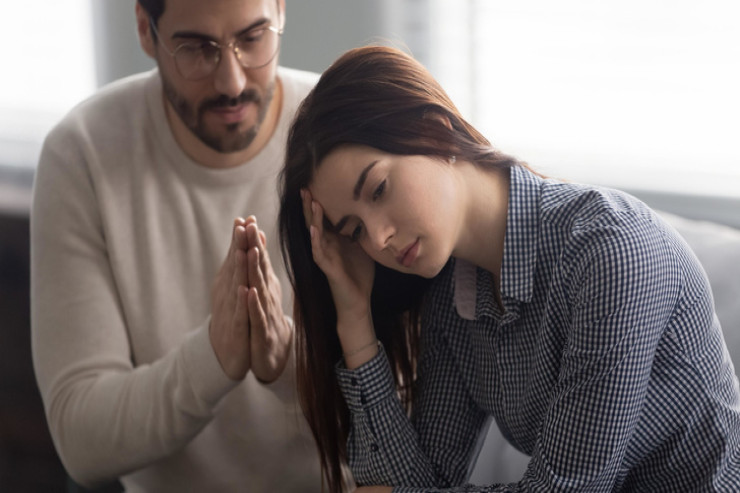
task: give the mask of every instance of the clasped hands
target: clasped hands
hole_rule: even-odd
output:
[[[266,247],[266,236],[258,228],[255,216],[251,216],[246,219],[240,218],[235,219],[229,251],[211,287],[211,319],[209,331],[210,341],[220,364],[227,376],[233,380],[242,380],[250,369],[258,380],[268,383],[277,379],[285,368],[291,347],[293,329],[283,312],[281,300],[282,290],[278,279],[274,272]]]

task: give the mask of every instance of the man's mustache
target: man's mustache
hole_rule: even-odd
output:
[[[221,95],[213,99],[205,101],[201,105],[201,112],[209,109],[213,109],[230,107],[249,102],[259,103],[262,100],[256,90],[252,89],[243,92],[237,97],[229,97],[225,95]]]

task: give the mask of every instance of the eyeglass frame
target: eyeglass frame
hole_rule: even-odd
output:
[[[277,34],[278,40],[275,52],[271,55],[267,61],[260,65],[254,66],[247,65],[242,61],[241,52],[236,44],[236,39],[226,44],[222,44],[212,39],[203,40],[216,48],[218,53],[216,62],[212,70],[207,74],[197,78],[188,78],[183,75],[177,61],[176,57],[178,50],[185,47],[187,43],[183,43],[179,45],[172,51],[162,42],[159,43],[163,48],[173,59],[178,74],[186,80],[195,81],[202,80],[210,76],[215,72],[223,58],[223,48],[229,48],[231,52],[235,55],[240,65],[246,69],[258,69],[266,66],[274,60],[280,50],[280,41],[285,29],[276,27],[271,24],[265,27],[257,27],[253,29],[266,29]],[[149,22],[157,40],[161,40],[162,38],[156,26],[153,18],[149,15]]]

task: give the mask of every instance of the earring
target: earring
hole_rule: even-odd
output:
[[[450,164],[454,164],[456,161],[456,157],[457,156],[454,155],[450,156],[449,161]]]

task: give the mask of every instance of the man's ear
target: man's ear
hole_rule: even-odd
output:
[[[279,21],[280,23],[279,27],[280,29],[284,29],[285,28],[286,18],[286,10],[285,0],[278,0],[280,12],[280,17]]]
[[[135,3],[135,9],[137,28],[140,44],[145,53],[152,58],[155,58],[155,44],[153,35],[150,24],[150,16],[137,0]]]

